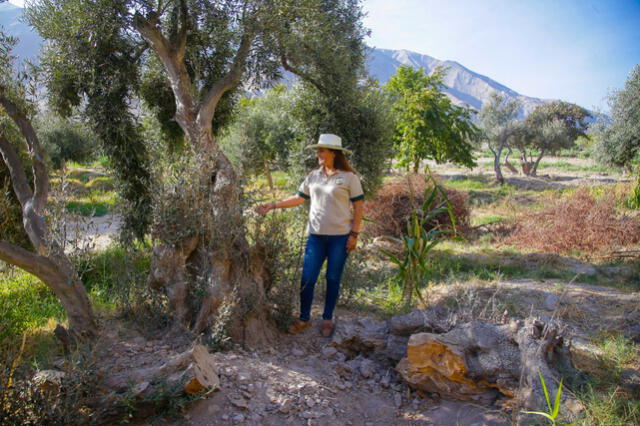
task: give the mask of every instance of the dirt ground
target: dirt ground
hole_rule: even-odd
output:
[[[299,335],[280,334],[269,346],[252,349],[236,347],[213,354],[221,386],[190,403],[185,411],[171,415],[136,417],[134,424],[179,425],[411,425],[510,425],[513,413],[503,409],[506,398],[499,399],[489,406],[465,402],[440,399],[437,395],[427,395],[412,391],[401,381],[392,364],[360,356],[349,359],[331,345],[332,339],[320,337],[318,319],[312,326]],[[517,318],[535,314],[544,320],[555,317],[567,324],[566,335],[576,348],[577,357],[597,350],[590,343],[597,336],[610,331],[622,332],[640,321],[640,294],[591,285],[553,281],[513,280],[509,281],[468,283],[464,285],[432,288],[430,303],[450,305],[452,297],[458,303],[461,315],[467,312],[477,316],[478,309],[500,311],[507,305]],[[145,335],[124,327],[113,327],[101,339],[102,357],[103,392],[129,392],[144,384],[145,372],[171,360],[190,348],[191,342],[183,333],[164,332],[155,336]],[[351,321],[364,316],[340,308],[337,313],[337,321]],[[319,307],[314,307],[314,319],[319,317]]]
[[[434,395],[421,395],[410,390],[399,378],[392,365],[387,365],[362,357],[348,359],[330,345],[332,339],[319,336],[319,321],[315,321],[313,326],[296,336],[282,334],[269,346],[256,349],[234,348],[214,354],[221,383],[220,388],[209,393],[189,405],[186,411],[175,415],[134,420],[135,424],[186,425],[406,425],[510,425],[508,416],[500,410],[499,400],[495,406],[488,407],[477,404],[443,400]],[[123,328],[114,327],[100,342],[104,350],[100,357],[106,360],[101,372],[104,378],[102,392],[130,392],[142,383],[145,370],[169,361],[190,347],[188,341],[170,333],[154,339]],[[355,314],[339,309],[338,320],[349,321]],[[132,371],[142,372],[136,382]]]

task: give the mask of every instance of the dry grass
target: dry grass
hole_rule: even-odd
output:
[[[429,192],[431,188],[426,186],[425,179],[423,175],[407,175],[407,176],[391,180],[380,189],[374,199],[369,200],[364,203],[364,216],[372,222],[366,222],[366,231],[371,235],[376,236],[387,235],[399,237],[406,233],[407,223],[411,216],[412,211],[421,207],[426,198],[425,191]],[[456,222],[456,228],[458,232],[463,234],[469,230],[469,210],[467,204],[468,196],[463,192],[451,188],[445,187],[446,194],[451,204]],[[446,212],[435,217],[435,222],[429,223],[433,227],[440,225],[444,228],[452,228],[450,218]],[[431,205],[441,205],[442,199],[439,195],[437,201]]]
[[[609,253],[617,249],[640,243],[640,224],[637,218],[617,212],[619,201],[615,195],[604,195],[597,198],[585,187],[573,192],[570,196],[553,201],[552,205],[540,211],[526,213],[518,217],[513,232],[502,241],[520,248],[560,254],[584,253],[590,255]]]

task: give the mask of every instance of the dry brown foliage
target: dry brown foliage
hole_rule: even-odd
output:
[[[374,198],[364,203],[364,216],[372,222],[366,222],[366,232],[373,236],[389,235],[399,237],[406,233],[407,223],[411,216],[412,211],[417,208],[421,208],[426,198],[424,190],[432,188],[426,188],[425,177],[419,174],[414,174],[394,179],[383,185]],[[463,234],[469,229],[469,210],[467,204],[468,197],[466,193],[445,187],[445,191],[451,204],[456,223],[457,232]],[[451,229],[451,222],[449,216],[446,212],[437,216],[434,222],[430,223],[431,226],[440,226]],[[442,197],[438,194],[437,201],[433,204],[434,208],[442,203]]]
[[[540,211],[525,213],[517,219],[512,233],[504,239],[505,243],[517,246],[522,249],[532,249],[545,252],[564,254],[578,251],[588,254],[602,254],[640,242],[640,222],[638,218],[620,214],[615,208],[619,201],[615,194],[608,194],[595,198],[587,188],[580,188],[568,197],[554,201],[552,205]]]

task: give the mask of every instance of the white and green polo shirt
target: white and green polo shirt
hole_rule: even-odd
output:
[[[338,170],[330,177],[325,174],[322,166],[309,174],[299,188],[298,195],[306,199],[310,199],[311,204],[309,213],[308,232],[317,235],[344,235],[350,232],[352,219],[350,207],[350,203],[365,199],[359,177],[355,173]]]

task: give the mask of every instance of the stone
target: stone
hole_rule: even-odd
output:
[[[299,349],[295,348],[291,350],[291,354],[296,357],[300,358],[305,356],[305,352]]]
[[[278,409],[279,412],[285,414],[289,413],[291,409],[293,406],[293,402],[290,398],[285,398],[280,402],[280,406]]]
[[[331,346],[324,346],[321,352],[323,358],[328,359],[332,358],[337,352],[337,350],[335,347]]]
[[[383,375],[381,379],[380,380],[380,384],[384,389],[389,388],[390,382],[390,376],[387,372],[387,374]]]
[[[246,410],[247,408],[248,410],[248,402],[242,397],[238,395],[228,395],[227,397],[231,404],[238,408]]]
[[[407,337],[418,332],[430,332],[441,333],[447,331],[440,324],[446,324],[444,317],[447,313],[440,307],[434,307],[427,310],[416,310],[404,315],[397,315],[391,318],[388,322],[388,328],[390,333],[394,335]]]
[[[348,363],[338,363],[336,366],[336,371],[339,376],[343,378],[348,378],[352,375],[353,370],[352,366]]]
[[[141,396],[149,387],[149,382],[145,381],[144,381],[135,385],[131,391],[132,396],[137,398]]]
[[[576,368],[589,374],[598,374],[602,372],[603,368],[602,361],[603,352],[588,340],[581,337],[575,337],[571,340],[570,353],[572,362]]]
[[[407,345],[409,338],[408,336],[404,336],[389,334],[386,340],[386,346],[382,353],[388,358],[396,362],[406,356],[407,349]]]
[[[640,344],[640,323],[636,323],[628,326],[623,329],[622,331],[625,337],[631,340],[635,343]]]
[[[633,395],[640,396],[640,371],[631,368],[627,368],[622,371],[620,375],[620,386],[628,392]]]
[[[548,294],[544,301],[543,305],[544,309],[548,310],[549,311],[553,311],[557,309],[559,305],[559,298],[556,294],[552,293],[551,293],[549,294]]]
[[[236,381],[239,385],[244,384],[250,383],[253,379],[250,373],[248,372],[243,371],[238,373],[236,377]]]
[[[402,405],[402,395],[398,392],[394,392],[393,396],[394,400],[394,405],[396,408],[400,408]]]
[[[66,373],[56,370],[41,370],[34,375],[32,380],[44,393],[51,394],[55,394],[59,393],[62,384],[62,380],[66,377]]]
[[[358,368],[360,373],[362,377],[367,378],[371,378],[375,373],[375,367],[376,367],[374,362],[368,359],[366,359],[361,361]]]
[[[388,331],[386,323],[382,321],[378,321],[367,318],[361,318],[353,321],[341,321],[336,324],[332,340],[331,345],[350,356],[355,356],[358,354],[374,352],[385,348]]]
[[[235,416],[234,416],[232,420],[235,422],[239,423],[244,421],[245,419],[244,415],[240,414],[239,414]]]

